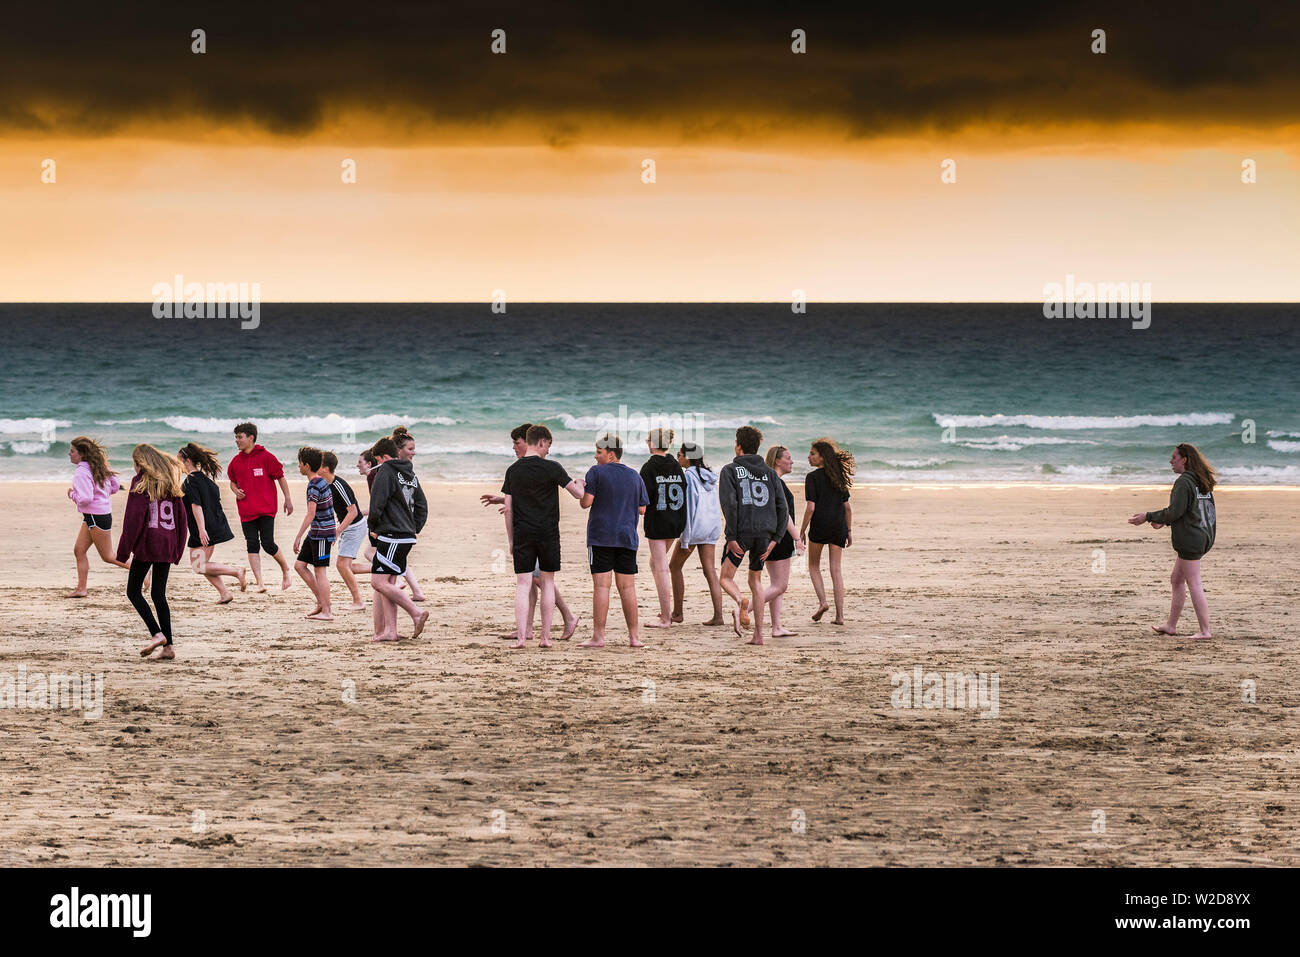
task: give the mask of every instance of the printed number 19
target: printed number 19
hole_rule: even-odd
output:
[[[684,503],[684,491],[682,486],[678,484],[665,484],[658,486],[658,497],[656,505],[656,511],[670,510],[676,511],[681,509]]]
[[[753,505],[760,508],[765,507],[769,500],[769,490],[766,484],[761,482],[742,479],[740,483],[742,504]]]

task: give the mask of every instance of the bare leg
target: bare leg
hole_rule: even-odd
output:
[[[612,572],[592,573],[593,585],[593,637],[586,642],[580,643],[580,647],[593,648],[605,647],[605,632],[609,603],[611,582],[613,576]]]
[[[560,612],[564,626],[560,640],[567,640],[576,632],[579,622],[577,615],[573,613],[562,598],[557,585],[554,590],[556,609]]]
[[[771,636],[776,637],[790,636],[797,633],[782,628],[781,620],[783,595],[787,589],[791,573],[791,559],[784,559],[775,561],[769,561],[766,566],[770,576],[770,585],[766,594],[766,601],[770,609],[771,619]]]
[[[416,602],[425,602],[426,596],[421,590],[411,568],[409,566],[403,576],[410,589],[412,600]]]
[[[354,562],[351,558],[341,557],[337,564],[339,573],[350,593],[351,603],[345,606],[346,610],[364,610],[365,606],[355,574]]]
[[[540,575],[541,609],[541,627],[539,645],[544,648],[550,647],[551,643],[549,638],[555,607],[554,572],[542,571]]]
[[[248,553],[248,566],[253,573],[256,584],[255,592],[265,592],[266,590],[263,580],[261,566],[260,553],[255,552]]]
[[[284,548],[279,548],[273,557],[276,562],[280,567],[282,572],[282,590],[287,590],[292,586],[288,563],[284,555]]]
[[[322,609],[315,587],[314,574],[306,563],[300,560],[295,562],[294,569],[306,584],[315,601],[313,609],[304,617],[311,618],[321,613]]]
[[[683,547],[679,539],[674,544],[669,566],[672,595],[672,622],[679,623],[684,621],[683,609],[684,581],[683,568],[695,546]]]
[[[1208,607],[1201,581],[1201,572],[1199,560],[1191,560],[1179,559],[1178,561],[1183,567],[1183,576],[1188,588],[1197,618],[1199,627],[1198,633],[1192,637],[1196,639],[1207,639],[1212,638]]]
[[[407,595],[393,583],[396,576],[386,575],[379,576],[379,582],[372,574],[372,588],[385,597],[393,604],[405,611],[410,615],[415,626],[412,637],[418,637],[429,617],[429,612],[418,609],[410,596]]]
[[[65,597],[72,598],[86,597],[86,593],[89,567],[87,553],[92,541],[89,527],[83,522],[80,526],[78,534],[74,542],[73,553],[77,571],[77,587]]]
[[[615,580],[616,586],[619,593],[624,617],[629,633],[629,642],[632,647],[643,647],[638,636],[638,611],[635,587],[635,575],[615,574]]]
[[[725,624],[723,611],[722,592],[715,560],[716,545],[699,545],[699,554],[702,570],[708,584],[714,612],[713,617],[703,624],[712,626]]]
[[[313,620],[328,621],[333,621],[330,597],[330,586],[328,576],[328,566],[315,566],[314,571],[314,581],[307,582],[315,592],[320,609],[319,613],[310,616]]]
[[[749,643],[756,645],[763,645],[762,629],[765,601],[765,590],[762,579],[762,572],[750,570],[749,575],[749,584],[752,597],[753,619],[753,636]]]
[[[1159,633],[1175,635],[1177,630],[1177,626],[1185,601],[1183,561],[1176,559],[1170,578],[1171,586],[1171,602],[1169,615],[1165,627],[1153,629]]]
[[[844,605],[845,589],[842,574],[842,558],[844,549],[836,545],[829,545],[829,565],[832,582],[836,616],[832,624],[844,625]]]
[[[395,612],[392,603],[382,587],[386,583],[393,591],[398,590],[391,584],[395,576],[372,574],[371,582],[373,593],[373,616],[375,631],[374,642],[388,642],[397,641]]]
[[[808,542],[808,570],[818,602],[818,609],[812,617],[814,621],[820,621],[822,617],[829,607],[826,601],[824,584],[820,566],[820,559],[824,545],[814,542]]]
[[[743,637],[742,628],[741,606],[745,600],[738,586],[734,580],[738,567],[727,558],[724,551],[724,557],[721,563],[721,571],[719,585],[721,590],[734,600],[737,606],[733,611],[733,630],[738,637]]]
[[[524,648],[528,637],[528,628],[532,617],[533,583],[531,572],[517,573],[516,596],[515,600],[516,640],[513,648]]]
[[[668,566],[668,547],[670,540],[649,539],[648,542],[651,555],[651,568],[659,604],[659,618],[648,620],[645,627],[660,628],[669,628],[672,623],[672,597],[670,572]]]
[[[87,529],[100,557],[105,563],[125,569],[129,567],[128,563],[117,561],[112,545],[111,534],[108,530],[88,527],[83,524],[83,528]]]

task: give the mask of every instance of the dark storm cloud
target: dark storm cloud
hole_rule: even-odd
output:
[[[1071,121],[1158,120],[1188,124],[1223,121],[1270,124],[1295,121],[1300,89],[1300,6],[1208,8],[1174,3],[1089,4],[1066,10],[1046,4],[962,5],[952,13],[922,2],[836,12],[792,4],[749,3],[727,13],[649,0],[616,9],[605,4],[483,3],[319,3],[297,9],[274,3],[181,8],[163,4],[29,4],[5,14],[0,35],[0,130],[105,135],[127,123],[146,123],[165,132],[167,123],[187,120],[246,121],[275,134],[308,134],[336,109],[371,112],[379,118],[491,128],[506,119],[536,122],[546,141],[564,146],[610,122],[661,125],[689,136],[740,139],[751,131],[829,122],[858,137],[991,123],[1021,126]],[[508,55],[489,54],[489,32],[498,26],[508,31]],[[808,30],[808,54],[789,52],[794,27]],[[206,29],[208,54],[190,54],[190,31]],[[1090,53],[1090,32],[1107,29],[1107,55]]]

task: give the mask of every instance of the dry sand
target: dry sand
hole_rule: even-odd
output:
[[[477,505],[479,486],[430,487],[432,518],[413,557],[435,617],[421,640],[383,647],[369,643],[369,613],[342,613],[332,625],[305,622],[306,591],[239,596],[227,607],[182,563],[171,584],[178,661],[145,664],[136,655],[148,636],[124,596],[125,573],[92,560],[90,598],[68,601],[77,518],[60,483],[0,483],[6,530],[0,608],[0,672],[103,672],[106,704],[98,721],[70,711],[2,710],[0,865],[507,864],[963,865],[968,864],[1298,864],[1296,619],[1300,489],[1221,489],[1217,547],[1203,563],[1216,636],[1210,643],[1151,636],[1168,603],[1169,534],[1125,524],[1131,512],[1164,506],[1167,489],[1034,487],[866,488],[855,491],[856,544],[846,552],[847,626],[810,623],[814,600],[807,576],[796,574],[786,601],[788,623],[802,633],[757,649],[697,623],[645,635],[647,649],[620,647],[621,616],[613,612],[610,648],[508,651],[513,579],[505,563],[501,517]],[[890,674],[924,670],[997,673],[999,711],[894,709]],[[590,636],[590,582],[583,565],[583,513],[565,497],[563,592],[585,619],[577,640]],[[688,567],[687,621],[701,622],[710,611],[698,565]],[[639,592],[643,616],[655,606],[643,547]],[[298,517],[278,521],[278,541],[289,547]],[[218,548],[218,560],[243,561],[238,540]],[[1255,681],[1256,702],[1242,701],[1245,680]]]

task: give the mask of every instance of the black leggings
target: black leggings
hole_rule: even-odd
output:
[[[166,562],[149,562],[133,559],[128,573],[127,596],[146,626],[151,637],[160,633],[165,637],[167,646],[172,644],[170,612],[166,597],[166,588],[171,564]],[[157,620],[142,593],[142,586],[146,575],[151,569],[153,573],[151,591],[151,596],[158,615]]]
[[[259,537],[261,547],[268,555],[275,556],[280,549],[274,540],[274,525],[275,517],[271,515],[263,515],[253,520],[241,522],[242,531],[246,540],[247,552],[250,556],[259,552]]]

